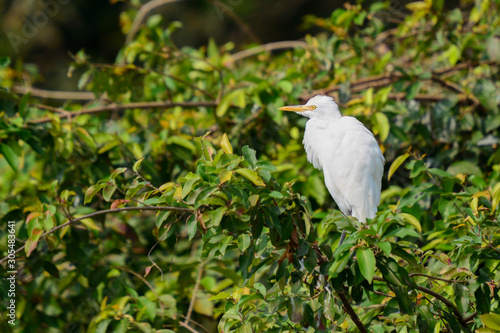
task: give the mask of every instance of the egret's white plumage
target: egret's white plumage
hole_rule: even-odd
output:
[[[366,223],[366,218],[374,218],[380,201],[381,191],[381,181],[383,173],[384,157],[373,134],[359,121],[355,117],[342,116],[337,105],[332,98],[328,96],[319,95],[312,98],[304,105],[283,107],[279,110],[288,111],[294,111],[309,118],[306,125],[303,142],[308,160],[316,168],[324,171],[325,184],[331,195],[343,213],[355,217],[361,222]]]

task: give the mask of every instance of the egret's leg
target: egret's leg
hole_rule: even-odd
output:
[[[344,240],[346,236],[346,233],[344,232],[342,232],[338,246],[340,246]]]

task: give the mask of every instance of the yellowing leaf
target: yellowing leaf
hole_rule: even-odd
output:
[[[80,220],[82,221],[79,221],[89,229],[99,231],[101,231],[101,228],[95,224],[95,223],[92,219],[88,218],[84,219]]]
[[[497,183],[493,188],[491,191],[492,197],[492,211],[495,212],[497,206],[500,201],[500,183]]]
[[[500,331],[500,314],[492,313],[487,313],[489,314],[484,314],[480,316],[480,318],[483,324],[487,327],[494,330],[499,331]]]
[[[175,183],[171,182],[169,182],[164,184],[159,187],[159,190],[165,192],[165,191],[169,191],[171,189],[175,186]]]
[[[96,145],[94,140],[91,135],[90,135],[86,129],[79,127],[77,128],[76,128],[75,132],[80,139],[88,146],[93,150],[97,149],[96,148]]]
[[[182,199],[182,186],[179,185],[176,189],[174,193],[173,198],[174,200],[179,201]]]
[[[395,172],[401,165],[410,155],[411,154],[406,153],[402,155],[398,157],[397,157],[391,165],[389,169],[388,176],[388,180],[390,180],[390,179]]]
[[[232,176],[232,172],[227,170],[228,169],[224,169],[219,173],[220,184],[222,184],[230,180]]]
[[[265,186],[265,184],[257,172],[249,169],[243,168],[241,168],[234,171],[239,174],[249,180],[254,184],[257,186]]]
[[[142,157],[142,158],[134,163],[132,170],[135,172],[137,172],[137,170],[144,159],[146,157]]]
[[[221,139],[221,147],[223,151],[227,154],[231,154],[233,153],[233,149],[226,133],[224,133]]]
[[[33,219],[42,215],[42,213],[40,212],[33,212],[31,213],[30,213],[26,219],[26,223],[28,223]]]
[[[207,296],[203,295],[199,295],[202,294],[199,292],[198,296],[194,304],[194,311],[198,313],[206,316],[211,317],[213,316],[213,310],[214,306],[212,301],[209,300]]]
[[[430,9],[430,5],[426,2],[422,1],[416,1],[418,2],[413,2],[406,5],[406,7],[410,10],[414,12],[422,11],[426,12]]]
[[[417,218],[416,219],[413,215],[405,213],[400,213],[399,215],[409,224],[413,226],[420,232],[422,232],[422,228],[420,223]]]
[[[251,206],[256,206],[257,203],[259,199],[259,195],[257,194],[252,194],[254,195],[249,196],[248,201],[249,201]]]

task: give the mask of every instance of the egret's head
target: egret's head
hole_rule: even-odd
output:
[[[279,108],[279,110],[286,111],[292,111],[300,114],[306,117],[311,118],[332,118],[336,119],[341,117],[340,112],[338,106],[335,102],[332,97],[323,95],[318,95],[313,97],[304,105],[300,105],[286,106]]]

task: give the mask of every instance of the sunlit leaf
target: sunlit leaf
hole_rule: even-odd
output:
[[[356,253],[357,261],[359,267],[362,274],[371,285],[373,278],[375,271],[376,264],[376,260],[374,255],[370,248],[363,247],[358,249]]]
[[[411,154],[406,153],[396,158],[391,165],[389,169],[388,176],[389,181],[395,172],[401,165],[410,155]]]
[[[233,153],[233,149],[226,133],[224,133],[221,140],[221,147],[226,154],[231,154]]]

